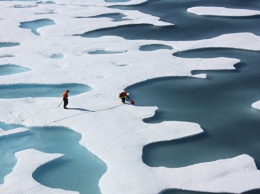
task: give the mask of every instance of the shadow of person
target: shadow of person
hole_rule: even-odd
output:
[[[66,108],[69,110],[77,110],[87,112],[96,112],[91,110],[80,108]]]
[[[117,108],[118,107],[122,105],[117,105],[119,106],[116,106],[108,108],[97,110],[96,111],[80,108],[68,108],[65,110],[78,110],[83,112],[81,113],[80,113],[67,117],[57,120],[56,120],[52,122],[56,122],[67,119],[77,116],[88,113],[92,112],[96,112],[105,111],[111,109]]]

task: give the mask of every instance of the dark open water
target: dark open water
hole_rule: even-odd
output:
[[[200,79],[185,77],[177,77],[156,79],[137,84],[128,88],[127,89],[135,100],[137,105],[144,106],[158,106],[159,108],[154,117],[143,120],[148,123],[155,123],[170,120],[187,121],[199,123],[206,133],[195,136],[174,141],[155,143],[145,146],[143,150],[143,161],[150,166],[182,167],[198,163],[233,157],[242,154],[248,154],[254,158],[258,168],[260,167],[260,111],[252,108],[251,104],[260,99],[260,92],[259,88],[260,78],[260,53],[251,51],[233,49],[213,48],[201,49],[178,53],[177,57],[192,58],[231,57],[240,59],[242,62],[236,65],[237,70],[233,71],[200,71],[193,72],[194,74],[203,72],[208,74],[208,79]],[[127,39],[185,40],[196,40],[215,37],[223,34],[245,32],[249,32],[260,35],[260,16],[246,17],[228,17],[198,16],[185,12],[189,7],[198,6],[216,6],[234,8],[240,8],[260,10],[260,1],[253,0],[247,1],[240,0],[236,1],[227,0],[223,1],[210,0],[206,1],[190,0],[167,0],[159,1],[151,0],[146,3],[136,6],[125,7],[127,6],[116,7],[123,9],[136,9],[159,17],[164,21],[174,23],[176,26],[160,27],[155,27],[151,25],[133,25],[99,30],[83,34],[84,37],[111,35],[121,36]],[[184,194],[197,192],[171,190],[164,193],[180,193]],[[260,190],[254,190],[246,193],[260,193]]]

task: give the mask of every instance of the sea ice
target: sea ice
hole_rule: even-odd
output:
[[[237,17],[250,16],[260,15],[260,11],[258,10],[240,9],[231,8],[219,7],[206,7],[200,6],[198,7],[193,7],[188,9],[187,11],[191,13],[193,13],[199,15],[219,16]]]
[[[101,28],[132,24],[151,24],[155,26],[175,25],[161,21],[156,17],[133,10],[122,10],[110,8],[110,5],[120,4],[125,5],[146,2],[142,0],[136,0],[118,3],[109,3],[100,0],[94,1],[73,0],[65,1],[56,0],[54,4],[38,4],[34,6],[36,2],[26,2],[24,8],[15,8],[17,2],[9,1],[0,1],[0,26],[4,26],[4,30],[0,31],[1,42],[16,42],[21,45],[14,47],[0,48],[0,56],[13,54],[12,58],[0,58],[0,63],[4,64],[8,62],[30,68],[32,70],[24,73],[1,77],[1,84],[31,83],[48,84],[71,83],[79,83],[89,85],[93,90],[89,92],[70,97],[69,106],[71,110],[65,111],[57,107],[62,97],[0,99],[1,110],[0,117],[2,122],[20,124],[28,126],[66,126],[82,134],[81,144],[106,163],[108,169],[100,181],[101,192],[106,194],[125,193],[138,194],[159,192],[168,188],[176,188],[216,192],[240,192],[260,187],[260,175],[252,158],[246,155],[239,156],[235,158],[190,166],[184,168],[172,169],[162,167],[158,168],[150,168],[142,162],[142,149],[144,145],[154,142],[181,138],[194,135],[202,132],[200,126],[194,123],[174,122],[165,122],[157,124],[145,124],[142,119],[154,116],[156,107],[138,107],[127,105],[121,105],[117,94],[128,86],[143,81],[159,77],[174,76],[192,76],[192,70],[212,69],[234,69],[234,65],[240,61],[236,59],[225,58],[201,59],[185,59],[172,56],[173,52],[199,48],[222,47],[256,50],[260,50],[260,37],[249,33],[228,34],[207,40],[187,41],[127,40],[119,37],[109,36],[89,39],[73,35],[87,32]],[[49,154],[40,152],[36,150],[25,150],[16,154],[17,162],[12,172],[5,177],[4,184],[0,185],[0,193],[76,193],[68,191],[46,187],[37,182],[32,178],[32,174],[38,166],[62,156],[58,154]],[[43,17],[54,21],[56,25],[46,26],[39,29],[40,36],[36,36],[26,29],[18,28],[21,22],[42,19],[42,15],[37,13],[46,13]],[[107,18],[87,18],[96,15],[116,12],[126,15],[128,20],[114,22]],[[146,52],[140,51],[139,47],[155,44],[171,46],[173,50],[163,49]],[[93,50],[128,51],[111,55],[91,55],[86,53]],[[55,60],[49,58],[54,52],[66,57]],[[78,109],[91,110],[83,114]],[[54,11],[48,14],[50,10]]]

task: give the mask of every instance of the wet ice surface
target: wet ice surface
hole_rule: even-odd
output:
[[[171,47],[166,45],[157,44],[154,44],[150,45],[144,45],[139,48],[141,51],[150,51],[162,49],[166,49],[170,50],[174,48]]]
[[[9,64],[3,64],[5,65],[0,65],[0,76],[9,75],[23,72],[31,70],[29,68],[25,68],[17,65]]]
[[[101,17],[107,18],[105,17],[109,18],[114,19],[112,20],[116,22],[117,21],[122,21],[127,20],[126,15],[119,13],[112,13],[110,14],[103,14],[95,16],[89,17],[92,18],[103,18]],[[80,16],[79,18],[81,18]]]
[[[50,58],[55,59],[60,59],[64,57],[64,55],[60,53],[58,53],[50,55]]]
[[[0,42],[0,48],[5,47],[11,47],[21,45],[19,43],[11,42]]]
[[[40,33],[36,30],[39,28],[50,25],[54,25],[56,23],[52,20],[48,19],[41,19],[32,21],[25,22],[21,22],[20,26],[19,27],[21,28],[30,29],[32,32],[33,33],[38,36],[40,36]]]
[[[90,54],[111,54],[122,53],[126,51],[111,51],[101,50],[97,50],[95,51],[91,51],[87,53]]]

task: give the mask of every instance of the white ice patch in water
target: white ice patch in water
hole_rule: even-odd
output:
[[[188,12],[199,15],[217,16],[239,17],[252,16],[260,15],[260,11],[258,10],[239,9],[220,7],[207,7],[200,6],[196,7],[188,8]]]
[[[253,103],[252,106],[254,108],[260,110],[260,100],[258,101]]]
[[[9,135],[13,134],[17,134],[29,131],[29,129],[25,128],[16,128],[11,130],[7,130],[7,131],[0,128],[0,137]]]
[[[61,189],[49,188],[35,181],[32,177],[32,173],[40,166],[48,162],[63,156],[61,155],[63,154],[48,154],[32,149],[26,149],[28,150],[21,151],[16,153],[15,155],[17,159],[17,162],[11,173],[6,176],[4,180],[4,184],[0,185],[0,193],[6,193],[13,194],[22,193],[35,194],[33,193],[42,194],[47,194],[45,193],[52,194],[76,194],[79,192],[66,191]],[[11,187],[7,185],[12,185]]]

